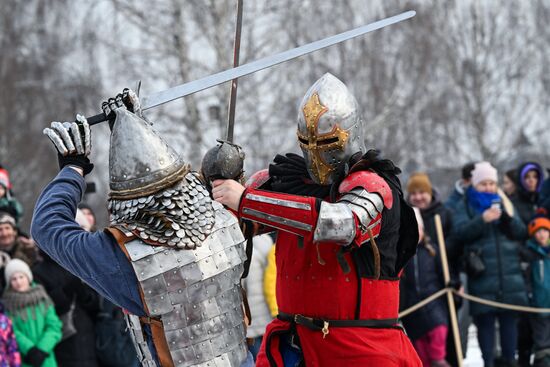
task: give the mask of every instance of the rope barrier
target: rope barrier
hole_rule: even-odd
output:
[[[445,294],[452,293],[470,301],[478,303],[497,308],[505,309],[522,312],[537,313],[550,313],[550,308],[540,308],[502,303],[500,302],[488,300],[465,293],[460,293],[453,288],[448,287],[440,290],[422,300],[414,305],[399,313],[399,318],[405,317]]]

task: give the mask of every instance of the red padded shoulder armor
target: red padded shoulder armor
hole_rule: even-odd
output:
[[[380,195],[386,208],[391,209],[393,205],[393,195],[391,189],[386,181],[376,173],[371,171],[358,171],[360,172],[355,172],[346,177],[341,183],[339,187],[339,192],[344,193],[349,192],[357,187],[361,187],[372,193],[376,193]]]
[[[254,174],[249,177],[245,184],[245,187],[255,189],[259,188],[261,186],[269,180],[269,173],[268,169],[264,169],[254,173]]]

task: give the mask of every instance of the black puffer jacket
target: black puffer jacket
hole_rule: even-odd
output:
[[[94,318],[99,309],[99,299],[97,294],[79,279],[60,266],[43,252],[44,261],[36,265],[32,268],[36,281],[43,285],[53,301],[58,315],[61,316],[70,310],[73,299],[75,303],[73,320],[78,333],[60,342],[55,349],[56,359],[60,367],[98,367],[95,349],[95,335]]]
[[[434,192],[434,197],[430,206],[421,212],[425,227],[426,239],[419,244],[416,256],[408,262],[402,275],[400,288],[401,292],[400,309],[403,310],[421,301],[444,287],[444,281],[439,253],[439,248],[435,226],[435,215],[440,214],[444,233],[447,240],[451,232],[452,220],[450,211],[440,201],[436,192]],[[403,322],[408,335],[413,341],[421,337],[438,325],[446,325],[448,321],[448,312],[444,297],[440,297],[419,310],[403,318]],[[447,246],[451,246],[450,242],[446,241]]]

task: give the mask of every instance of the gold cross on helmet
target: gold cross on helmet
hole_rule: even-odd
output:
[[[351,155],[364,150],[361,121],[356,100],[343,83],[331,74],[327,73],[310,87],[303,99],[299,112],[297,135],[311,179],[322,185],[327,185],[333,183],[341,167],[346,164]]]

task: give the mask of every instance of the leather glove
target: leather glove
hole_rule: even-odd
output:
[[[76,122],[52,122],[51,127],[43,130],[43,133],[52,141],[58,152],[58,161],[60,169],[68,165],[74,165],[82,168],[85,175],[91,172],[93,167],[88,158],[91,150],[91,135],[89,125],[85,117],[81,115],[77,115]]]
[[[23,358],[23,361],[28,364],[29,364],[34,367],[41,367],[44,361],[49,355],[49,354],[35,347],[32,347]]]
[[[139,98],[137,94],[132,90],[128,88],[125,88],[122,93],[117,94],[115,97],[110,98],[106,101],[103,102],[101,107],[104,113],[109,119],[109,125],[111,130],[116,117],[115,111],[120,108],[125,108],[129,111],[142,118],[142,113]]]

